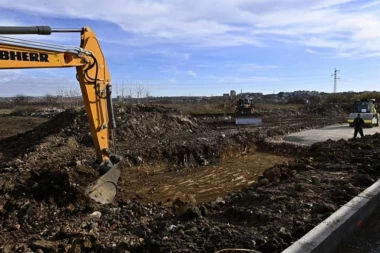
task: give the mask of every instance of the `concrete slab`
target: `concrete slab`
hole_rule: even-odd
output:
[[[336,124],[338,125],[333,125],[322,128],[303,131],[295,133],[290,134],[284,137],[282,141],[289,143],[295,143],[301,145],[311,145],[317,142],[321,142],[325,141],[329,139],[336,141],[337,140],[343,139],[347,140],[353,137],[354,133],[354,129],[348,126],[348,124]],[[372,128],[363,128],[364,135],[372,135],[380,131],[380,127],[376,127]],[[359,137],[360,139],[360,134]]]

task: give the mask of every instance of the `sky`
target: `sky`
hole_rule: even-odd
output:
[[[56,28],[78,28],[89,26],[97,35],[110,70],[115,93],[121,93],[122,88],[141,86],[152,96],[216,96],[233,90],[247,92],[261,92],[265,94],[301,90],[313,90],[323,92],[333,92],[334,86],[333,70],[338,69],[337,92],[350,91],[378,90],[380,83],[380,1],[344,0],[139,0],[4,0],[0,0],[0,26],[16,25],[25,26],[46,25]],[[19,94],[35,96],[62,92],[80,88],[75,77],[75,68],[66,69],[0,70],[0,96],[11,96]],[[54,34],[49,36],[33,35],[15,35],[18,37],[57,44],[79,46],[79,34]]]

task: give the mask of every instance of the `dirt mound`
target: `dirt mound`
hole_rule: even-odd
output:
[[[120,106],[120,105],[115,107],[115,114],[118,127],[117,134],[120,140],[138,140],[142,142],[152,139],[157,139],[169,137],[173,137],[179,133],[199,133],[203,129],[195,119],[191,119],[186,115],[182,114],[179,110],[171,109],[159,106],[139,105]]]
[[[324,116],[331,115],[345,115],[346,113],[345,109],[340,105],[338,104],[319,104],[317,105],[306,105],[300,108],[300,112],[303,114],[316,115]]]
[[[29,131],[6,138],[2,139],[0,143],[0,151],[3,155],[4,159],[0,158],[0,162],[6,158],[8,160],[17,156],[22,156],[27,153],[34,151],[38,149],[40,144],[47,140],[45,138],[56,135],[60,135],[65,136],[65,132],[71,132],[75,126],[75,122],[79,119],[83,121],[84,116],[80,114],[80,111],[72,110],[67,110],[61,113],[60,113],[48,121],[43,123],[35,128]],[[76,126],[77,130],[83,132],[80,134],[76,134],[76,137],[79,142],[88,144],[90,139],[92,141],[91,137],[83,133],[88,129],[89,129],[88,125],[86,126]]]
[[[229,197],[189,209],[180,216],[169,221],[152,223],[152,227],[166,226],[168,228],[151,234],[145,246],[160,252],[171,249],[189,249],[202,252],[211,252],[223,248],[243,248],[256,249],[262,252],[280,252],[293,242],[298,239],[331,214],[377,180],[380,176],[380,150],[376,144],[380,142],[380,134],[369,136],[362,140],[343,141],[319,143],[310,148],[304,157],[293,162],[278,165],[264,172],[260,182],[254,184],[250,187],[230,195]]]
[[[0,173],[0,243],[4,252],[21,252],[42,250],[47,252],[125,252],[212,252],[224,248],[248,248],[268,252],[279,252],[325,218],[378,177],[376,169],[379,165],[378,155],[380,151],[375,144],[380,140],[378,135],[355,141],[322,143],[302,151],[305,157],[292,163],[280,164],[266,171],[259,182],[243,190],[209,203],[189,203],[176,199],[172,208],[157,203],[145,204],[138,199],[118,198],[112,205],[99,206],[82,195],[84,187],[98,177],[98,173],[90,169],[94,153],[86,115],[83,110],[69,110],[57,115],[48,122],[29,132],[1,140],[0,150],[8,160],[1,160]],[[165,161],[173,165],[185,166],[206,165],[231,152],[246,153],[250,146],[267,137],[279,135],[309,127],[313,127],[313,123],[300,120],[288,125],[253,128],[221,130],[204,125],[197,120],[187,116],[178,111],[162,107],[138,105],[134,106],[116,105],[115,111],[118,128],[117,133],[121,155],[138,165]],[[278,152],[289,147],[278,147]],[[126,166],[122,170],[128,173]]]

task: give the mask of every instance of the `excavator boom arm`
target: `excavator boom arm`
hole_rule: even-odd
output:
[[[0,69],[20,69],[43,68],[60,68],[75,67],[85,107],[97,157],[95,164],[104,172],[115,171],[115,166],[121,159],[116,153],[115,133],[114,130],[116,126],[113,113],[111,96],[112,90],[111,79],[104,55],[101,49],[100,44],[94,32],[88,27],[84,27],[80,29],[53,29],[48,26],[36,26],[32,27],[0,27],[0,35],[32,34],[47,35],[56,32],[75,32],[80,33],[80,47],[73,47],[39,42],[4,36],[0,36]],[[114,153],[110,150],[110,134],[112,134]],[[102,201],[106,203],[110,201],[110,197],[104,197]],[[94,187],[105,182],[98,180]],[[109,175],[104,175],[105,178],[109,178]]]

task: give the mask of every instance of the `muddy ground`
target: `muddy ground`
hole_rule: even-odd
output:
[[[380,165],[379,150],[380,135],[368,136],[362,140],[356,140],[318,143],[309,148],[279,143],[267,142],[265,138],[280,136],[288,133],[344,121],[345,111],[334,105],[319,107],[306,107],[296,111],[279,112],[274,110],[265,112],[262,126],[235,126],[230,115],[205,115],[193,117],[176,110],[153,105],[118,105],[115,109],[117,117],[119,152],[125,159],[121,166],[120,191],[112,205],[100,206],[82,194],[84,188],[99,176],[91,167],[94,157],[91,137],[88,132],[86,115],[80,110],[67,110],[23,133],[2,136],[0,148],[0,249],[4,252],[214,252],[227,248],[239,248],[252,249],[263,252],[280,252],[376,180],[379,175],[377,169]],[[2,115],[0,121],[6,122],[12,119]]]

